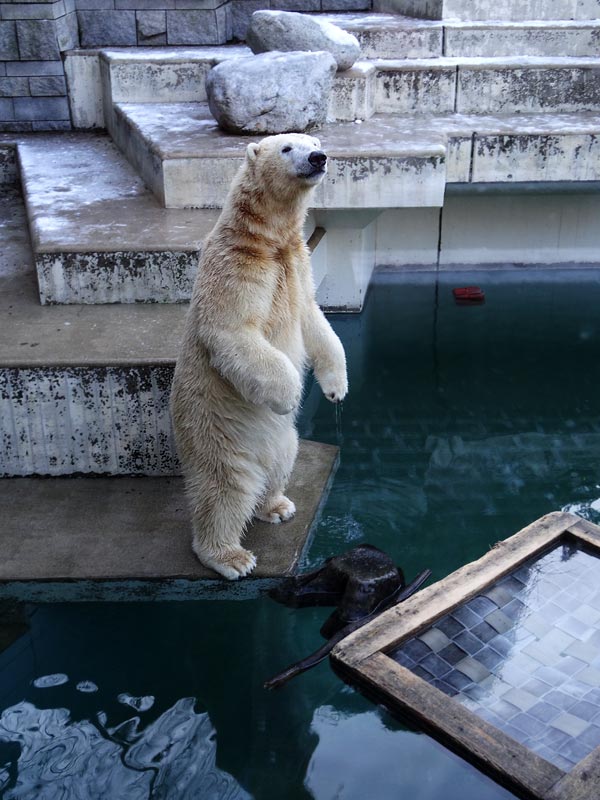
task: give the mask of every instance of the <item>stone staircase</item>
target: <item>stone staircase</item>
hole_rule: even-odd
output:
[[[66,134],[0,135],[0,178],[6,186],[20,180],[31,241],[33,271],[17,268],[2,305],[0,381],[4,441],[0,473],[14,475],[84,473],[170,475],[177,470],[167,408],[168,389],[181,325],[204,237],[213,225],[249,139],[219,132],[207,109],[204,79],[208,70],[221,60],[250,52],[243,45],[125,48],[71,51],[66,60],[72,115],[80,131]],[[372,12],[324,15],[360,38],[363,58],[351,69],[337,75],[327,125],[318,133],[331,159],[328,180],[318,190],[307,223],[319,302],[327,308],[360,311],[374,267],[439,270],[458,265],[557,264],[581,263],[598,266],[599,239],[597,183],[600,179],[600,0],[555,0],[378,0]]]
[[[337,74],[326,126],[318,133],[331,158],[329,178],[317,191],[307,234],[317,225],[327,231],[315,255],[322,304],[330,308],[360,309],[374,264],[382,263],[375,240],[386,240],[389,219],[390,230],[407,227],[404,222],[416,208],[427,229],[427,252],[431,262],[432,240],[439,238],[438,208],[450,214],[454,189],[480,191],[501,187],[518,192],[521,185],[536,184],[548,193],[587,188],[600,178],[597,135],[600,128],[600,73],[596,54],[600,33],[600,12],[595,4],[554,4],[556,18],[529,2],[527,15],[518,3],[446,3],[394,2],[391,14],[382,7],[371,13],[329,13],[322,15],[359,37],[363,58],[351,69]],[[96,52],[76,51],[67,56],[67,75],[71,74],[73,115],[89,119],[91,106],[104,109],[99,121],[163,208],[183,211],[187,208],[200,233],[212,224],[213,217],[200,212],[219,208],[242,157],[248,139],[219,132],[207,107],[204,80],[209,69],[223,59],[250,54],[244,44],[185,48],[111,48]],[[118,276],[96,281],[94,260],[82,271],[81,290],[72,289],[73,281],[58,275],[58,259],[53,259],[54,283],[66,288],[42,290],[42,302],[180,301],[188,296],[190,281],[174,263],[187,261],[181,253],[197,253],[198,240],[149,258],[146,281],[134,265],[130,279],[115,265]],[[400,245],[390,263],[390,247],[385,248],[385,265],[405,266]],[[85,71],[77,65],[95,58],[95,79],[81,79]],[[578,261],[577,250],[556,254],[556,262]],[[173,263],[156,275],[155,264],[171,259]],[[335,237],[341,223],[346,234]],[[352,242],[352,253],[342,242]],[[129,255],[114,262],[126,263]]]

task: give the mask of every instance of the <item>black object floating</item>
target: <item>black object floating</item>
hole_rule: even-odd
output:
[[[328,640],[321,648],[264,683],[266,689],[278,688],[297,675],[309,669],[324,660],[337,643],[393,605],[406,599],[416,592],[431,575],[430,569],[421,573],[407,587],[402,571],[385,552],[369,544],[361,544],[343,554],[329,558],[316,570],[289,579],[270,592],[271,597],[284,605],[295,608],[311,606],[338,606],[321,627],[321,635]]]

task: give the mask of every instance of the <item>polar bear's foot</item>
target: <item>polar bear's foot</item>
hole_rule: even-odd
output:
[[[269,499],[255,514],[256,518],[265,522],[276,524],[287,521],[295,515],[296,511],[295,504],[288,498],[282,494]]]
[[[193,549],[199,561],[205,566],[215,571],[229,580],[236,580],[251,573],[256,566],[256,558],[252,552],[240,547],[217,552],[208,551],[193,542]]]

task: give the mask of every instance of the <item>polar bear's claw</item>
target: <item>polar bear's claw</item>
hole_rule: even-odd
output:
[[[290,499],[283,495],[280,496],[271,501],[260,509],[256,514],[256,518],[262,521],[274,524],[278,524],[289,520],[295,515],[296,511],[295,505]]]
[[[337,374],[329,372],[319,377],[319,382],[326,398],[333,403],[338,403],[344,400],[348,390],[348,384],[345,372]]]
[[[256,558],[252,552],[240,547],[218,554],[208,554],[195,548],[193,548],[200,562],[205,566],[215,571],[229,580],[236,580],[241,577],[244,577],[253,571],[256,566]]]

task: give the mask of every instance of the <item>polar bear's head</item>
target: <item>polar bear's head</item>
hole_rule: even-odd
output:
[[[290,189],[296,190],[315,186],[322,181],[327,171],[327,157],[321,148],[320,142],[317,138],[303,134],[289,133],[266,137],[258,143],[252,143],[248,145],[246,153],[247,162],[262,184],[274,191],[285,193]]]

